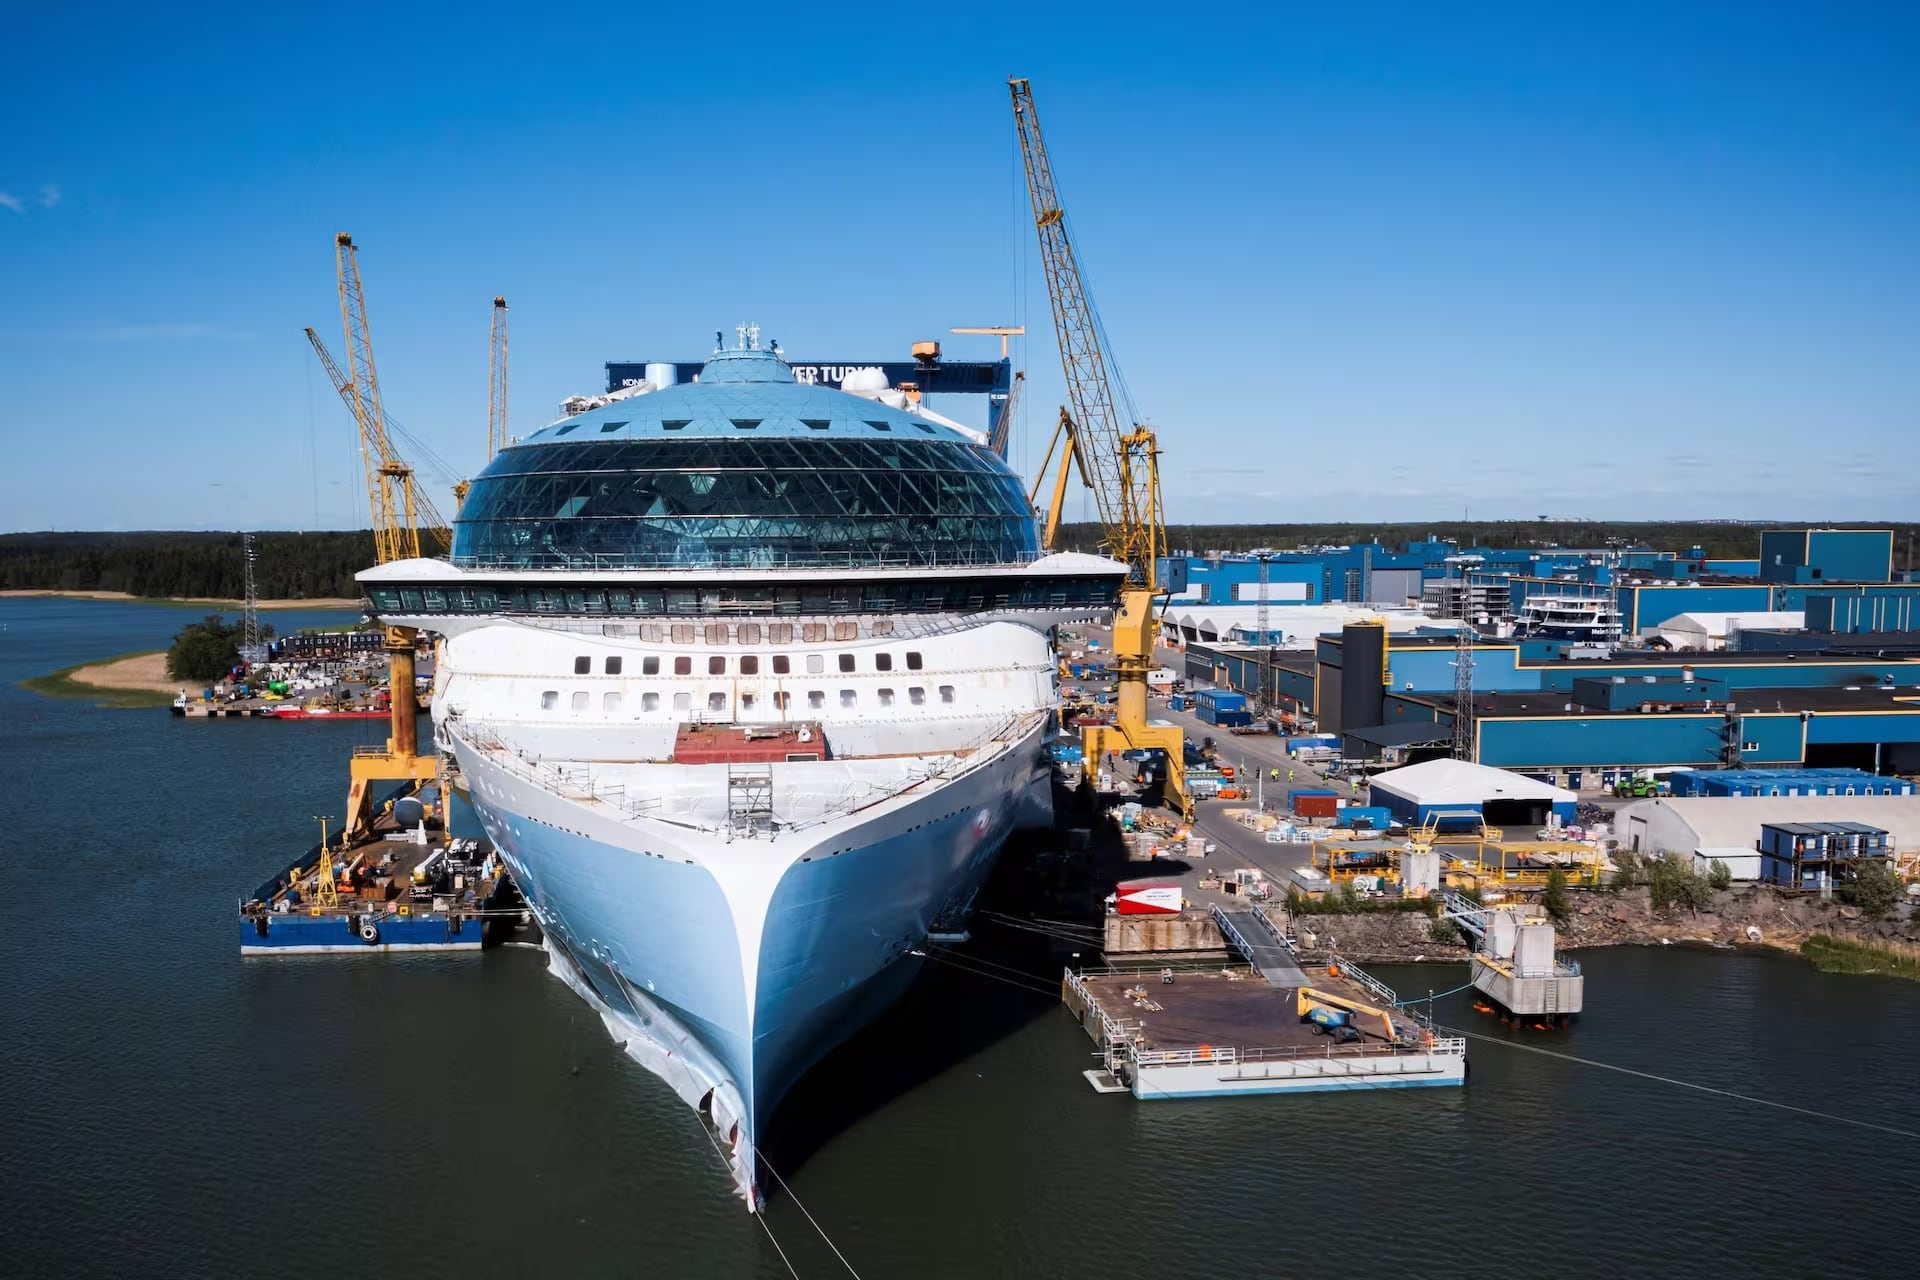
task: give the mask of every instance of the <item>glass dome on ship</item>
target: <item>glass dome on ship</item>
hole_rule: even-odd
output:
[[[759,348],[715,351],[698,380],[616,402],[548,426],[498,454],[477,479],[455,522],[453,562],[461,568],[536,569],[903,567],[1028,564],[1040,554],[1034,516],[1018,478],[988,445],[924,417],[825,387],[801,384],[777,353]]]

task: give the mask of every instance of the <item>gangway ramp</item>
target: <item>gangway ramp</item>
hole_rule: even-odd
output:
[[[1308,980],[1299,967],[1294,953],[1268,917],[1256,909],[1225,909],[1216,905],[1211,908],[1211,913],[1227,942],[1257,970],[1269,986],[1277,988],[1296,988],[1307,985]]]

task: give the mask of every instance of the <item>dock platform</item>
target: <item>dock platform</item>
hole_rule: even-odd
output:
[[[1464,1085],[1466,1075],[1466,1040],[1439,1035],[1420,1015],[1397,1007],[1392,992],[1346,964],[1308,975],[1311,991],[1369,1011],[1364,1035],[1344,1040],[1319,1032],[1300,1012],[1300,989],[1271,985],[1252,967],[1093,969],[1063,975],[1062,998],[1101,1051],[1106,1075],[1141,1100],[1379,1088]]]
[[[455,837],[423,826],[402,827],[388,811],[377,820],[367,838],[343,851],[311,847],[239,904],[239,939],[241,955],[362,954],[423,951],[475,951],[512,933],[521,924],[524,906],[502,863],[485,840]]]

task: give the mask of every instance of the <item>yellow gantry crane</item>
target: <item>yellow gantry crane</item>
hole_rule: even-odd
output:
[[[1166,756],[1167,799],[1189,817],[1193,804],[1185,783],[1183,731],[1175,726],[1151,726],[1147,716],[1147,676],[1153,665],[1158,628],[1158,563],[1166,554],[1166,536],[1158,473],[1159,452],[1153,431],[1133,421],[1116,389],[1101,328],[1072,246],[1028,80],[1016,78],[1008,82],[1068,394],[1054,442],[1066,441],[1045,527],[1049,549],[1059,526],[1070,459],[1096,497],[1106,552],[1129,566],[1114,621],[1113,654],[1118,686],[1114,724],[1083,729],[1084,768],[1090,781],[1097,777],[1102,752],[1122,748],[1159,748]]]
[[[413,468],[395,453],[380,396],[356,249],[348,232],[335,236],[337,279],[348,368],[343,372],[312,328],[305,332],[328,375],[355,418],[369,495],[377,564],[420,557],[420,524],[422,517],[444,546],[447,526],[425,494],[417,489]],[[418,753],[415,655],[418,633],[414,628],[388,626],[384,647],[389,659],[390,734],[384,749],[356,749],[350,765],[351,782],[342,843],[364,832],[371,818],[371,789],[374,781],[427,781],[437,776],[437,757]]]

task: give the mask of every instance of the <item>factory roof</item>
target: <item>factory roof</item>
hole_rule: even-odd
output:
[[[1432,760],[1379,774],[1370,779],[1371,786],[1420,805],[1478,805],[1490,800],[1540,799],[1564,804],[1576,800],[1574,793],[1522,775],[1461,760],[1448,758]]]
[[[1647,820],[1655,808],[1669,811],[1695,833],[1697,849],[1752,851],[1763,825],[1848,821],[1860,822],[1889,832],[1897,848],[1910,849],[1920,845],[1920,795],[1860,795],[1850,796],[1746,797],[1668,797],[1641,801],[1621,808],[1616,827],[1624,832],[1632,819]]]
[[[1342,730],[1343,736],[1372,746],[1385,747],[1424,745],[1450,741],[1451,727],[1428,721],[1415,721]]]
[[[1745,713],[1854,712],[1920,713],[1920,685],[1843,687],[1759,687],[1733,690],[1731,700],[1735,708]],[[1670,713],[1641,713],[1636,706],[1613,711],[1580,704],[1569,694],[1547,690],[1510,693],[1475,694],[1473,701],[1476,716],[1501,718],[1633,716]],[[1677,698],[1660,684],[1646,685],[1646,701],[1678,708],[1673,714],[1723,714],[1728,700],[1699,701]],[[1426,693],[1418,695],[1419,700],[1446,709],[1453,707],[1452,693]]]

